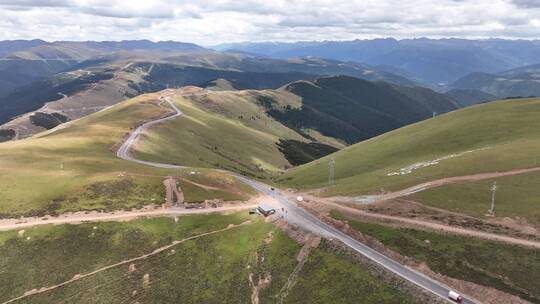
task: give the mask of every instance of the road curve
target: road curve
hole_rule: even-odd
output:
[[[171,107],[175,111],[174,115],[169,116],[146,122],[141,125],[134,130],[130,135],[123,143],[117,151],[116,156],[127,161],[128,161],[150,166],[169,169],[184,168],[181,166],[169,164],[158,163],[145,161],[134,158],[129,152],[131,147],[137,140],[144,130],[144,129],[162,122],[173,119],[182,115],[183,115],[182,111],[176,107],[176,105],[171,101],[169,96],[161,96],[160,98],[165,100]]]
[[[285,220],[304,229],[322,236],[328,239],[335,239],[340,241],[355,251],[359,253],[381,266],[406,280],[444,299],[450,303],[455,303],[448,298],[448,293],[451,289],[444,284],[429,277],[415,270],[401,264],[382,254],[349,236],[336,228],[325,223],[305,210],[290,202],[287,197],[280,191],[262,183],[234,173],[229,173],[242,182],[250,186],[259,192],[274,198],[273,207],[279,209],[283,208],[287,210],[283,215]],[[116,155],[124,160],[155,167],[164,168],[186,168],[182,166],[140,160],[133,158],[129,153],[130,148],[144,130],[144,128],[184,115],[171,100],[169,96],[161,96],[171,107],[175,111],[174,115],[144,123],[135,130],[122,145]],[[465,297],[462,303],[469,304],[476,303],[471,299]],[[184,96],[194,95],[192,94],[185,94]]]

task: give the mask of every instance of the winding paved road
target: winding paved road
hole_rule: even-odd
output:
[[[180,116],[183,115],[182,111],[171,101],[169,96],[162,96],[159,98],[166,100],[167,102],[176,113],[173,115],[161,118],[144,123],[135,129],[125,141],[117,151],[117,157],[124,159],[124,160],[141,164],[155,167],[171,169],[184,168],[183,166],[178,166],[176,165],[159,163],[140,160],[133,157],[129,154],[130,149],[137,140],[144,130],[149,127]],[[188,95],[196,95],[194,94],[185,94]],[[202,96],[202,93],[198,94]]]
[[[403,278],[432,293],[452,303],[455,303],[447,298],[448,293],[451,289],[442,283],[430,278],[423,274],[399,263],[356,240],[334,227],[327,224],[305,210],[290,202],[285,194],[278,190],[273,190],[270,186],[234,173],[229,173],[242,182],[252,187],[259,192],[274,198],[275,201],[270,203],[275,208],[279,210],[283,208],[287,210],[283,215],[285,220],[290,223],[317,234],[328,239],[335,239],[340,241],[355,251],[363,255],[381,266]],[[184,115],[171,100],[169,96],[161,96],[171,107],[175,111],[174,115],[144,123],[136,129],[122,145],[118,151],[117,156],[125,160],[159,168],[186,168],[182,166],[138,160],[129,155],[130,148],[144,130],[146,128],[151,126]],[[471,299],[465,298],[462,303],[469,304],[476,303]],[[181,96],[203,95],[208,93],[197,93],[195,94],[185,94]]]

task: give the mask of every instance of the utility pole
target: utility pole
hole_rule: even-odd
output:
[[[491,189],[492,193],[491,207],[489,211],[489,214],[492,216],[494,216],[495,202],[496,193],[497,189],[497,182],[495,181]]]
[[[330,185],[334,184],[334,176],[335,164],[335,160],[332,156],[329,161],[329,169],[328,180],[328,184]]]

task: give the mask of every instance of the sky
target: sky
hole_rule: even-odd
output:
[[[169,40],[192,42],[207,46],[233,42],[250,41],[349,40],[389,37],[397,38],[430,37],[540,39],[540,0],[325,0],[201,0],[195,1],[173,0],[0,0],[0,40],[38,38],[50,41],[61,40],[128,40],[132,39]]]

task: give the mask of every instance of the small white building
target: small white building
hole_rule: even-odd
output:
[[[258,206],[257,209],[258,212],[265,216],[269,216],[275,213],[276,211],[274,208],[266,204],[262,204]]]

